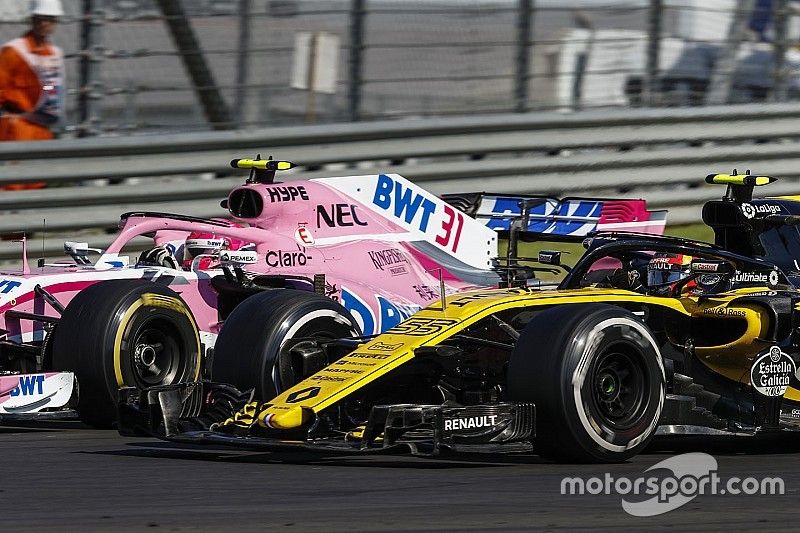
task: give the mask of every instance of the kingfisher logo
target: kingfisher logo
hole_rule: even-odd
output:
[[[406,256],[401,251],[394,249],[385,249],[387,250],[373,251],[369,251],[368,254],[376,269],[384,270],[384,267],[391,266],[403,263],[408,264],[409,262]]]

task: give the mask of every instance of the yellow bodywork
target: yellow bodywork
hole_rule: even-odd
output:
[[[438,301],[381,335],[363,344],[356,350],[297,384],[267,403],[253,402],[224,423],[247,427],[254,424],[275,429],[288,429],[300,427],[321,411],[414,358],[416,349],[423,346],[434,346],[490,315],[506,310],[583,303],[621,303],[668,308],[687,317],[700,316],[747,321],[746,332],[733,342],[723,346],[705,346],[697,350],[699,356],[709,367],[737,381],[742,379],[742,369],[760,348],[760,338],[768,326],[762,318],[764,314],[749,306],[730,306],[733,300],[750,292],[763,291],[766,287],[735,291],[699,302],[697,297],[675,298],[650,296],[624,290],[590,288],[569,290],[510,289],[484,290],[448,296],[445,310]]]
[[[712,175],[708,175],[706,179],[707,183],[733,185],[749,185],[760,186],[767,185],[775,181],[775,178],[767,176],[758,176],[747,174],[742,175],[736,174],[732,175],[728,174],[714,174]]]

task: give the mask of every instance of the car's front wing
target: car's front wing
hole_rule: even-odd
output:
[[[33,374],[8,374],[0,375],[0,423],[37,420],[73,419],[77,417],[76,411],[71,408],[77,397],[77,389],[76,378],[72,372],[44,372]]]
[[[206,382],[198,382],[149,389],[145,391],[121,388],[119,408],[119,430],[122,435],[151,436],[174,442],[233,446],[244,449],[287,451],[302,449],[326,453],[366,453],[370,454],[409,453],[416,455],[435,455],[442,451],[511,453],[531,451],[535,425],[535,406],[529,403],[499,403],[467,406],[406,404],[373,406],[368,421],[362,426],[341,430],[333,429],[319,418],[301,431],[288,432],[272,430],[253,424],[249,427],[224,422],[249,401],[249,395],[240,393],[233,387]]]

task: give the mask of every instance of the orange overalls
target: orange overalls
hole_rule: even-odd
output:
[[[0,141],[19,141],[48,140],[54,137],[50,129],[60,118],[63,108],[64,82],[64,65],[63,54],[60,48],[51,44],[38,46],[30,33],[5,44],[0,51]],[[8,185],[1,187],[10,190],[43,187],[44,183],[28,183],[30,184]]]

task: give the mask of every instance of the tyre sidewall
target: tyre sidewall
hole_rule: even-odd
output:
[[[239,305],[228,317],[217,340],[212,368],[212,380],[227,382],[243,390],[254,388],[256,397],[263,400],[269,400],[298,381],[288,357],[281,357],[281,348],[291,339],[302,337],[324,337],[333,338],[357,336],[361,334],[353,317],[339,303],[314,293],[288,289],[278,289],[252,296]]]
[[[63,314],[53,340],[52,356],[54,370],[74,371],[80,388],[79,403],[79,414],[84,421],[99,427],[108,427],[116,419],[116,406],[119,386],[136,386],[132,357],[121,342],[132,340],[131,336],[149,317],[158,316],[171,320],[186,341],[187,350],[183,355],[184,372],[175,374],[174,382],[198,379],[200,367],[200,344],[198,328],[190,310],[177,293],[167,287],[143,280],[112,280],[95,284],[81,291],[69,304]]]
[[[345,316],[335,306],[334,302],[323,307],[318,303],[309,303],[306,309],[299,309],[284,321],[280,329],[273,337],[265,354],[261,375],[265,377],[265,385],[272,388],[264,389],[264,393],[277,395],[298,382],[303,376],[297,376],[291,360],[287,357],[280,357],[280,352],[288,341],[295,338],[310,337],[330,339],[359,335],[352,319]],[[276,384],[272,375],[276,375],[280,378]],[[349,327],[342,321],[350,321]],[[277,369],[277,374],[273,373],[273,369]]]
[[[607,304],[575,304],[553,307],[542,311],[532,319],[522,332],[510,360],[507,379],[509,400],[531,402],[536,405],[537,428],[536,447],[541,455],[562,461],[577,462],[619,462],[631,457],[643,449],[655,433],[665,397],[664,369],[658,346],[645,324],[627,310]],[[650,384],[646,390],[646,406],[641,415],[642,424],[608,440],[609,433],[588,408],[590,380],[586,377],[592,364],[605,348],[619,341],[621,337],[631,337],[623,341],[638,354]]]
[[[145,290],[138,294],[134,293],[119,305],[107,334],[105,352],[113,354],[113,358],[106,359],[110,366],[106,371],[106,375],[114,375],[115,380],[109,384],[109,393],[115,398],[119,388],[125,386],[144,387],[198,379],[200,370],[200,354],[201,350],[198,327],[192,314],[182,299],[171,290],[166,294],[160,291]],[[136,338],[148,324],[152,324],[156,320],[165,320],[169,322],[176,335],[183,356],[172,376],[167,382],[149,384],[141,381],[136,374],[134,358],[134,343]]]
[[[581,447],[600,460],[627,458],[634,455],[644,447],[655,433],[665,397],[664,370],[657,344],[644,324],[633,316],[606,313],[605,317],[596,316],[581,323],[566,350],[560,378],[562,383],[561,404],[565,412],[564,421],[573,437]],[[592,385],[590,373],[594,360],[608,348],[619,343],[632,349],[645,368],[645,406],[635,425],[623,431],[611,429],[601,418],[594,415],[589,405]]]

